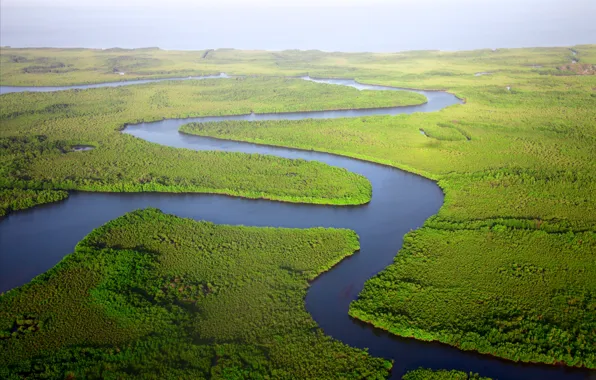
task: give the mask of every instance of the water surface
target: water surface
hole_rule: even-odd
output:
[[[60,86],[0,86],[0,95],[5,94],[19,92],[50,92],[70,90],[78,90],[108,87],[117,87],[130,85],[134,85],[167,81],[192,80],[198,80],[218,78],[229,78],[225,73],[221,73],[218,75],[192,76],[180,78],[179,77],[173,78],[144,79],[140,80],[126,80],[82,85]]]

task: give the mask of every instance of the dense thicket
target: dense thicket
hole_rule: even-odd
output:
[[[32,378],[211,378],[220,379],[261,378],[294,379],[299,378],[380,379],[386,376],[392,363],[370,357],[366,352],[351,348],[324,335],[306,311],[303,302],[310,280],[359,248],[358,238],[353,231],[332,229],[285,229],[223,226],[165,215],[155,208],[127,214],[95,230],[76,246],[75,251],[51,270],[29,284],[0,296],[0,350],[10,355],[0,355],[0,375],[3,379]]]
[[[118,132],[126,123],[168,118],[218,114],[234,114],[254,112],[383,106],[399,104],[403,95],[399,93],[360,92],[354,89],[313,83],[297,80],[247,78],[249,79],[175,82],[138,86],[52,93],[29,93],[2,95],[0,142],[0,187],[36,190],[47,189],[96,191],[150,191],[222,193],[253,198],[263,198],[295,202],[334,204],[360,204],[368,202],[371,194],[370,183],[364,177],[320,163],[285,159],[268,156],[217,152],[197,152],[158,146]],[[83,152],[72,150],[75,145],[90,145],[96,149]]]
[[[59,201],[65,199],[68,195],[67,191],[53,190],[37,190],[13,188],[13,189],[0,188],[0,217],[5,215],[12,211],[22,210],[41,204]]]
[[[369,202],[371,194],[371,184],[363,177],[344,170],[316,162],[284,159],[266,155],[217,152],[199,152],[186,151],[168,156],[172,149],[155,149],[162,154],[146,158],[146,151],[140,147],[152,145],[135,139],[126,150],[106,149],[97,148],[93,151],[73,151],[71,142],[61,140],[53,141],[44,136],[0,138],[0,144],[3,148],[0,157],[2,175],[0,186],[10,190],[22,189],[30,192],[51,189],[119,192],[159,191],[166,192],[195,192],[218,193],[254,198],[262,198],[296,202],[334,204],[359,204]]]
[[[498,226],[477,230],[439,230],[427,227],[409,234],[404,238],[404,245],[393,265],[369,281],[358,299],[351,306],[350,315],[402,336],[409,336],[424,340],[435,340],[451,344],[463,350],[473,350],[518,361],[547,362],[596,368],[596,245],[596,232],[551,233]]]
[[[450,370],[434,370],[422,368],[416,370],[410,371],[401,378],[404,380],[492,380],[487,377],[482,377],[478,374],[474,373],[466,373],[462,371]]]

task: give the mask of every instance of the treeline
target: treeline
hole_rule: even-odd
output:
[[[26,209],[41,204],[55,202],[65,199],[68,195],[67,191],[53,190],[41,190],[19,189],[12,189],[0,188],[0,217],[4,216],[12,211],[16,211]]]
[[[380,379],[387,376],[392,363],[369,356],[365,351],[352,348],[324,335],[305,309],[303,300],[310,280],[359,248],[358,238],[353,231],[333,229],[290,229],[223,226],[165,215],[153,208],[127,214],[95,230],[76,246],[75,251],[47,273],[38,277],[29,284],[0,296],[0,349],[11,354],[0,356],[0,378],[120,377],[201,378],[280,378]],[[11,333],[18,320],[27,326],[42,326],[27,333]]]
[[[50,64],[42,65],[33,65],[27,66],[22,69],[23,73],[28,73],[26,74],[35,73],[63,73],[75,71],[78,69],[70,67],[61,62],[55,62]]]

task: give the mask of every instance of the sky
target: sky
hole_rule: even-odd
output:
[[[416,1],[410,0],[215,0],[167,0],[167,7],[199,7],[244,6],[256,7],[264,6],[291,7],[298,6],[319,7],[323,6],[346,7],[361,5],[396,4],[413,3]],[[165,2],[161,0],[105,0],[101,1],[81,0],[52,0],[52,6],[62,6],[85,7],[95,6],[104,7],[150,6],[153,7],[163,7]],[[29,6],[40,6],[49,3],[45,0],[2,0],[2,3],[10,6],[14,5]],[[428,0],[428,2],[435,3],[446,3],[450,0]]]
[[[100,1],[62,0],[0,0],[0,44],[4,46],[25,47],[89,47],[93,48],[157,46],[166,49],[196,50],[210,48],[264,49],[269,50],[300,49],[317,49],[327,51],[372,51],[385,52],[409,50],[466,50],[482,48],[549,46],[567,46],[596,42],[596,0],[276,0],[219,0],[215,1],[185,0],[104,0]]]

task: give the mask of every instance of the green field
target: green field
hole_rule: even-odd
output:
[[[334,229],[297,229],[234,227],[190,220],[164,214],[153,208],[127,214],[95,230],[77,245],[76,249],[56,266],[27,285],[0,296],[0,350],[11,355],[0,355],[0,377],[4,379],[37,378],[127,378],[264,379],[328,378],[345,379],[380,379],[386,377],[392,363],[371,357],[362,350],[354,349],[324,335],[305,309],[303,301],[310,281],[359,248],[358,237],[353,231]]]
[[[596,63],[596,45],[573,46],[580,63],[571,64],[571,48],[500,49],[459,52],[420,51],[389,54],[215,50],[202,59],[203,52],[180,52],[159,50],[1,49],[2,85],[55,85],[226,72],[233,75],[256,75],[245,79],[178,82],[49,94],[14,94],[2,96],[0,144],[2,207],[11,210],[62,198],[65,190],[134,191],[202,191],[301,202],[356,204],[370,200],[370,185],[365,178],[326,165],[241,154],[194,152],[157,146],[116,132],[126,123],[174,117],[418,104],[422,99],[399,92],[366,92],[270,76],[346,77],[369,83],[428,89],[446,89],[467,101],[435,113],[326,120],[206,123],[183,126],[184,133],[330,152],[395,166],[436,180],[445,193],[445,205],[421,229],[406,235],[404,247],[392,265],[368,282],[359,299],[351,306],[350,315],[402,336],[436,341],[509,359],[596,368],[596,82],[593,67]],[[68,152],[76,144],[94,145],[94,151]]]

